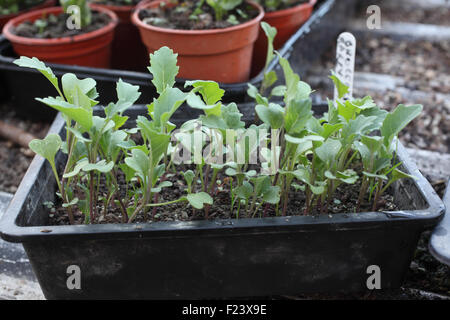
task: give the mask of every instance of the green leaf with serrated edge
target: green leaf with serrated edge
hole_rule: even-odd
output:
[[[175,83],[175,78],[178,73],[179,69],[177,65],[177,58],[178,54],[173,53],[172,49],[164,46],[150,55],[150,67],[147,69],[152,73],[153,77],[152,83],[154,84],[159,94],[162,94],[164,90],[168,87],[172,87]]]
[[[71,73],[67,73],[62,76],[61,81],[64,94],[68,102],[78,106],[86,105],[86,108],[96,105],[98,102],[94,100],[98,96],[96,90],[96,82],[94,79],[88,78],[82,80],[77,78],[77,76]],[[89,96],[90,93],[93,96]]]
[[[51,97],[46,98],[36,98],[36,100],[41,102],[59,111],[67,116],[68,118],[73,120],[79,124],[84,130],[89,131],[92,126],[92,111],[93,110],[89,111],[81,107],[77,107],[65,101]]]
[[[255,108],[255,110],[259,118],[265,123],[269,125],[272,129],[276,129],[280,128],[283,124],[284,120],[284,108],[277,104],[271,103],[268,105],[270,106],[266,106],[258,104]]]
[[[334,71],[331,71],[332,76],[329,76],[330,80],[331,78],[337,90],[338,94],[338,98],[340,99],[348,92],[349,88],[348,86],[347,86],[342,82]]]
[[[54,159],[57,153],[60,149],[62,145],[62,141],[59,135],[55,134],[50,134],[42,140],[36,139],[32,140],[29,144],[30,149],[37,154],[41,156],[47,160],[51,163],[54,163]]]
[[[423,108],[422,105],[415,105],[407,106],[400,104],[393,111],[388,114],[384,120],[380,130],[383,137],[385,146],[389,147],[395,136],[410,122],[420,114]]]
[[[231,104],[221,106],[221,115],[225,122],[227,126],[227,129],[234,129],[243,128],[245,125],[245,123],[241,121],[241,119],[243,115],[239,110],[236,104],[237,103],[229,103]]]
[[[52,84],[56,89],[59,93],[60,91],[57,78],[51,69],[45,65],[45,63],[34,57],[33,58],[29,58],[24,56],[19,57],[21,58],[15,60],[13,63],[21,67],[25,67],[35,69],[42,73]]]
[[[196,80],[196,81],[185,81],[185,87],[189,86],[193,86],[201,95],[204,101],[208,105],[213,105],[220,101],[223,96],[225,92],[224,90],[220,88],[217,82],[211,81]]]
[[[287,107],[284,118],[284,126],[287,133],[292,134],[298,133],[303,130],[307,122],[312,116],[312,112],[311,110],[312,104],[310,99],[304,99],[302,100],[291,100]]]
[[[183,92],[177,88],[167,88],[158,98],[153,101],[151,109],[152,111],[151,115],[153,119],[159,127],[163,127],[167,122],[173,114],[183,103],[187,99],[188,94]]]
[[[198,193],[192,193],[187,195],[187,199],[191,205],[192,206],[197,209],[202,209],[206,203],[207,204],[212,205],[213,203],[213,199],[208,193],[204,192],[200,192]]]
[[[222,104],[220,102],[212,105],[205,104],[205,103],[199,96],[192,92],[187,95],[186,100],[187,103],[191,108],[203,110],[206,115],[209,116],[209,115],[220,116],[221,112],[220,112]]]
[[[114,117],[112,116],[118,117],[126,110],[134,104],[139,98],[141,94],[139,91],[139,86],[135,86],[125,82],[120,78],[116,85],[116,90],[118,99],[117,103],[110,103],[105,109],[105,114],[109,117]]]
[[[339,140],[333,139],[328,139],[319,147],[315,149],[315,154],[325,163],[330,163],[336,159],[339,152],[342,146],[341,142]]]

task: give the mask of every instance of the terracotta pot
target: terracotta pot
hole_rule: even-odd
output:
[[[26,21],[34,21],[42,17],[43,14],[53,14],[57,15],[63,12],[62,7],[54,7],[35,11],[21,15],[9,21],[4,28],[4,36],[12,43],[14,50],[18,55],[32,57],[36,57],[41,60],[48,62],[103,68],[110,68],[111,45],[114,35],[114,30],[118,22],[118,18],[113,12],[106,9],[97,8],[96,10],[104,13],[111,17],[110,23],[100,29],[87,33],[70,37],[59,38],[55,39],[39,39],[17,36],[11,32],[12,27],[16,26]]]
[[[114,38],[112,45],[112,50],[111,65],[113,69],[118,69],[138,71],[145,71],[149,63],[147,51],[141,40],[138,28],[132,23],[131,18],[136,6],[123,6],[103,4],[92,4],[92,8],[104,8],[114,12],[119,17],[119,22],[116,28]]]
[[[22,14],[33,10],[37,10],[54,6],[56,4],[56,0],[47,0],[35,6],[21,11],[17,13],[15,13],[4,15],[0,15],[0,32],[1,32],[4,25],[10,20]]]
[[[157,27],[145,24],[139,18],[139,11],[145,8],[156,8],[162,1],[156,1],[139,6],[132,17],[133,23],[137,25],[140,31],[142,40],[147,48],[147,52],[151,53],[163,46],[167,46],[178,54],[178,64],[180,68],[178,76],[182,78],[210,80],[226,83],[242,82],[249,80],[253,45],[257,38],[259,30],[259,23],[263,16],[264,12],[261,6],[252,2],[248,2],[254,7],[258,9],[259,13],[257,17],[245,23],[232,27],[221,29],[199,30],[176,30]]]
[[[266,22],[277,29],[277,34],[274,41],[274,46],[275,50],[280,49],[289,38],[291,36],[308,20],[311,15],[314,6],[317,0],[311,0],[307,3],[300,4],[291,8],[272,12],[266,12],[262,21]],[[261,28],[258,38],[256,42],[253,57],[252,72],[252,76],[257,75],[263,68],[266,62],[267,46],[267,39],[263,30]]]

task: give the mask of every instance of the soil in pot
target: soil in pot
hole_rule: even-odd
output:
[[[141,40],[138,28],[131,22],[131,17],[136,7],[142,0],[132,0],[128,1],[122,0],[98,0],[93,3],[93,7],[100,7],[108,9],[114,12],[119,17],[119,22],[116,28],[112,47],[111,68],[116,69],[138,71],[144,72],[148,63],[148,55],[146,49]]]
[[[111,19],[107,14],[94,11],[92,14],[92,23],[89,25],[79,30],[77,29],[71,30],[67,28],[67,21],[71,15],[65,14],[61,14],[57,15],[51,14],[46,17],[42,17],[40,20],[47,26],[42,29],[33,21],[28,20],[12,28],[11,30],[15,35],[23,37],[41,39],[52,39],[75,36],[91,32],[106,26],[110,23]]]
[[[0,191],[11,193],[15,193],[34,156],[33,152],[27,148],[22,147],[0,137]],[[49,122],[39,121],[35,121],[31,119],[26,119],[18,117],[11,105],[5,104],[0,104],[0,108],[1,120],[32,134],[37,137],[43,138],[48,130],[49,126]]]
[[[203,5],[200,12],[195,12],[195,2],[187,1],[174,4],[161,1],[156,1],[143,5],[133,16],[133,23],[137,25],[140,31],[142,40],[147,48],[147,52],[151,53],[163,46],[168,46],[178,53],[178,61],[180,68],[179,77],[187,79],[207,79],[225,83],[232,83],[248,81],[250,75],[251,59],[254,43],[258,35],[259,23],[263,15],[262,7],[257,4],[248,2],[243,3],[227,14],[225,13],[220,21],[216,17],[211,8],[207,5]]]
[[[160,6],[139,11],[139,17],[144,23],[163,28],[187,30],[204,30],[226,28],[241,24],[251,20],[258,16],[259,11],[245,3],[243,3],[228,13],[220,22],[215,19],[214,11],[210,6],[205,3],[198,9],[196,1],[184,1],[181,5],[173,6]],[[197,9],[200,14],[195,14]]]

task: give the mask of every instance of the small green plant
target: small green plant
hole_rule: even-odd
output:
[[[83,28],[91,24],[92,20],[92,14],[91,10],[89,6],[88,0],[60,0],[61,5],[66,13],[73,13],[68,11],[70,7],[75,6],[80,9],[79,10],[79,17],[80,27]]]
[[[291,7],[291,6],[299,4],[303,2],[308,2],[304,0],[301,1],[297,0],[258,0],[257,2],[261,4],[264,8],[265,10],[270,11],[274,11],[283,9]]]
[[[222,21],[227,12],[228,12],[234,9],[242,3],[242,0],[206,0],[206,3],[211,7],[212,7],[215,13],[215,17],[216,21]],[[235,16],[234,19],[236,19]]]
[[[79,79],[73,74],[66,74],[59,80],[39,59],[22,57],[14,62],[19,66],[37,69],[53,84],[59,96],[36,99],[60,112],[66,122],[65,141],[53,133],[42,140],[32,140],[29,148],[49,161],[55,177],[58,190],[57,194],[72,223],[80,212],[84,214],[86,224],[101,221],[111,209],[118,215],[123,223],[136,221],[138,216],[145,220],[154,219],[157,207],[173,205],[190,206],[193,211],[202,210],[207,219],[215,198],[221,195],[229,198],[229,217],[264,217],[271,206],[276,215],[287,215],[289,200],[300,196],[304,198],[304,213],[328,212],[331,204],[338,201],[335,191],[360,182],[359,206],[372,202],[372,209],[377,211],[380,198],[393,182],[403,178],[414,178],[400,170],[401,163],[396,159],[397,134],[420,113],[423,108],[419,105],[408,106],[400,105],[390,113],[378,107],[369,96],[347,100],[343,99],[348,89],[334,73],[330,76],[339,93],[337,100],[328,100],[328,111],[318,118],[313,115],[310,95],[312,90],[293,70],[286,59],[279,57],[285,83],[272,89],[269,98],[263,95],[275,82],[272,75],[267,76],[266,88],[260,91],[250,86],[249,91],[256,100],[255,110],[260,123],[247,126],[242,120],[242,114],[235,103],[222,103],[224,92],[215,81],[186,81],[185,92],[173,86],[178,73],[177,56],[170,48],[163,47],[150,55],[150,70],[158,96],[147,106],[148,114],[137,117],[135,127],[125,127],[128,117],[124,114],[140,97],[139,88],[119,80],[117,84],[117,102],[106,105],[103,116],[93,114],[98,96],[94,79]],[[178,129],[171,121],[171,117],[183,103],[202,112],[197,118],[184,122]],[[173,181],[181,186],[181,196],[167,200],[161,198],[165,188],[175,188]],[[262,26],[273,41],[275,32],[269,25]],[[63,168],[56,167],[62,154],[67,157]],[[283,101],[270,101],[273,96],[281,97]],[[179,173],[180,179],[170,180]],[[259,162],[254,160],[259,151]]]

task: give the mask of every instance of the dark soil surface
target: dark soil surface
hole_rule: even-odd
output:
[[[4,140],[0,136],[0,191],[11,193],[15,193],[19,184],[34,156],[34,154],[31,150],[23,148],[12,143]],[[43,122],[39,122],[21,119],[16,116],[13,108],[9,105],[4,105],[0,104],[0,119],[5,122],[16,126],[34,135],[39,138],[43,138],[48,130],[50,124]]]
[[[29,38],[46,39],[69,37],[87,33],[97,30],[107,25],[111,20],[109,16],[103,13],[92,11],[92,23],[89,25],[79,30],[75,29],[73,30],[68,29],[66,23],[69,15],[65,14],[56,15],[51,15],[41,18],[43,20],[47,23],[46,27],[42,30],[34,23],[27,21],[12,29],[12,32],[16,35]]]
[[[167,6],[141,10],[139,13],[139,17],[143,22],[153,26],[171,29],[190,30],[204,30],[225,28],[244,23],[253,19],[258,15],[258,11],[247,3],[243,3],[234,9],[225,14],[222,21],[216,21],[214,10],[208,5],[204,3],[199,14],[194,14],[197,2],[193,1],[180,1],[180,4],[171,7]]]
[[[115,6],[125,6],[136,5],[143,0],[94,0],[90,2],[92,2],[97,4],[103,4]]]
[[[232,211],[231,209],[230,186],[229,182],[230,178],[219,173],[218,182],[214,190],[209,192],[215,201],[211,207],[200,210],[195,210],[186,202],[180,202],[173,204],[151,208],[146,214],[142,210],[137,216],[134,222],[140,223],[160,221],[185,221],[209,219],[250,218],[277,216],[275,205],[263,205],[257,210],[257,203],[252,211],[250,203],[245,211],[245,205],[241,205],[238,213],[237,200]],[[328,206],[319,204],[314,205],[310,213],[306,213],[305,193],[291,188],[287,207],[286,216],[290,216],[310,214],[315,215],[322,213],[328,214],[362,212],[371,211],[373,202],[365,201],[358,211],[357,204],[361,181],[351,185],[342,184],[337,189],[332,202]],[[181,173],[191,168],[179,167],[177,173],[170,173],[163,179],[172,182],[172,186],[165,188],[154,199],[153,203],[157,202],[161,203],[176,200],[186,195],[187,186]],[[120,207],[112,204],[105,210],[104,204],[100,201],[96,205],[97,211],[95,223],[122,223]],[[399,209],[394,202],[392,195],[386,192],[378,202],[378,211],[390,211]],[[66,210],[60,207],[61,204],[57,204],[56,214],[51,214],[51,225],[70,224]],[[79,211],[75,209],[76,224],[84,224],[84,215]],[[122,175],[118,179],[122,191],[126,189],[126,185]],[[100,189],[101,196],[107,198],[107,190],[104,185]],[[200,183],[197,183],[193,190],[195,192],[201,191]],[[282,215],[282,202],[281,202],[278,216]],[[84,198],[84,194],[80,194],[79,199]],[[123,204],[129,206],[132,202]],[[210,173],[208,181],[212,178]],[[413,208],[400,208],[404,210]],[[236,182],[232,183],[236,188]],[[126,194],[122,192],[122,198]]]

